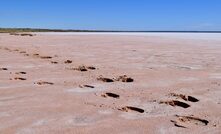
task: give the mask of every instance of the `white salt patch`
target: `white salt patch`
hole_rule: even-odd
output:
[[[172,67],[183,70],[199,70],[204,68],[200,65],[194,65],[190,66],[186,65],[169,65],[169,67]]]
[[[213,73],[215,74],[210,74],[210,77],[209,78],[217,79],[221,79],[221,73]]]
[[[104,115],[109,115],[113,113],[113,111],[111,110],[99,110],[98,113]]]
[[[193,77],[186,77],[184,78],[179,79],[182,81],[188,81],[186,82],[191,81],[196,81],[200,79]]]
[[[144,113],[138,113],[130,111],[129,112],[125,112],[119,115],[121,117],[126,119],[130,119],[131,120],[144,118],[143,114],[144,116]],[[122,112],[123,112],[123,111],[122,110]]]
[[[20,129],[16,134],[35,134],[33,130],[30,128],[22,128],[24,129]]]
[[[66,125],[82,126],[87,126],[95,122],[94,121],[91,117],[87,117],[81,116],[83,117],[77,116],[79,117],[70,117],[67,119],[66,120]]]
[[[48,121],[44,119],[40,119],[42,120],[39,120],[33,123],[32,125],[35,126],[41,126],[46,124],[47,122]]]
[[[16,85],[4,86],[0,86],[0,89],[5,89],[14,88],[27,87],[33,86],[33,84],[18,84]]]
[[[70,92],[81,93],[86,93],[93,92],[102,91],[106,90],[105,85],[104,83],[104,85],[98,84],[94,84],[96,85],[90,84],[95,87],[93,88],[84,87],[82,88],[78,87],[71,89],[67,89],[66,92]]]
[[[103,91],[101,88],[74,88],[72,89],[68,89],[67,92],[71,92],[80,93],[86,93],[90,92]]]
[[[9,117],[11,115],[9,113],[5,112],[0,112],[0,117]]]
[[[161,32],[155,32],[157,33],[149,32],[116,32],[49,32],[45,33],[39,32],[38,35],[86,35],[115,35],[132,36],[144,36],[165,37],[174,38],[189,39],[193,39],[210,40],[221,40],[221,33],[179,33],[173,32],[175,33]]]
[[[41,66],[37,65],[39,66],[35,65],[25,65],[27,66],[22,66],[22,67],[27,69],[30,68],[36,68]]]

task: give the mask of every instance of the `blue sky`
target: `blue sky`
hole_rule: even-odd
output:
[[[18,27],[41,28],[50,28],[73,29],[114,30],[221,30],[221,0],[0,0],[0,27]]]

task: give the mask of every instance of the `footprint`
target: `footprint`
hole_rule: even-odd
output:
[[[171,120],[172,123],[174,123],[174,126],[182,128],[186,128],[186,127],[179,124],[178,123],[177,121]]]
[[[170,95],[174,97],[177,97],[182,99],[186,101],[196,102],[200,101],[194,97],[190,96],[182,95],[184,94],[179,94],[171,93]]]
[[[17,72],[14,74],[28,74],[25,72]]]
[[[99,76],[97,79],[97,80],[105,82],[109,82],[107,83],[111,82],[115,82],[114,81],[113,79],[102,77],[104,76]]]
[[[86,67],[84,66],[80,66],[77,68],[73,68],[73,70],[75,70],[83,72],[88,71]]]
[[[76,68],[71,69],[74,70],[75,70],[83,72],[88,71],[88,69],[91,70],[95,70],[96,68],[92,66],[80,66]]]
[[[19,36],[21,34],[15,33],[10,33],[10,35]]]
[[[145,111],[143,109],[135,107],[127,106],[125,107],[119,108],[118,110],[125,112],[133,111],[141,113],[144,113]]]
[[[12,50],[6,47],[4,47],[4,50],[10,51]]]
[[[174,100],[170,101],[161,101],[160,104],[166,104],[172,106],[178,106],[183,108],[187,108],[191,106],[190,105],[186,103],[180,101]]]
[[[12,51],[18,52],[19,50],[20,49],[15,49]]]
[[[9,69],[5,68],[0,68],[0,70],[4,70],[5,71]]]
[[[88,66],[87,69],[94,70],[96,70],[96,68],[92,66]]]
[[[52,57],[50,56],[40,56],[41,59],[52,59]]]
[[[129,82],[133,82],[135,80],[129,77],[126,76],[128,75],[122,75],[124,76],[119,76],[116,80],[116,81]]]
[[[96,79],[104,82],[112,82],[116,81],[127,82],[133,82],[134,80],[132,78],[128,77],[125,75],[121,76],[119,76],[119,77],[115,79],[114,77],[113,79],[102,77],[104,76],[100,76]]]
[[[118,98],[116,99],[120,98],[120,95],[113,93],[108,92],[108,93],[103,94],[100,96],[107,98],[107,97]]]
[[[42,81],[40,81],[33,84],[42,85],[54,85],[54,83],[50,82]]]
[[[34,56],[38,56],[40,55],[36,53],[34,54],[32,55]]]
[[[14,80],[22,80],[23,81],[28,79],[20,77],[19,77],[15,77]]]
[[[26,33],[20,33],[22,34],[16,33],[10,33],[10,35],[19,36],[31,36],[29,37],[34,36],[36,36],[34,34]]]
[[[22,36],[30,36],[31,37],[35,35],[33,34],[27,33],[23,33],[19,35]]]
[[[4,50],[11,51],[9,48],[5,47]]]
[[[18,53],[24,54],[27,52],[25,51],[21,51]]]
[[[173,122],[176,127],[178,127],[187,128],[188,124],[190,126],[194,125],[207,126],[209,122],[208,120],[202,119],[196,117],[190,116],[182,116],[176,115],[177,119],[178,120],[173,121],[175,120],[171,120],[171,122]]]
[[[59,63],[55,61],[51,61],[52,64],[57,64]]]
[[[29,56],[29,54],[24,54],[24,56]]]
[[[71,64],[73,62],[71,60],[67,60],[63,63],[67,64]]]

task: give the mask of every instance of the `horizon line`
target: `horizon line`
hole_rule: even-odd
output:
[[[56,29],[52,28],[4,28],[0,27],[0,32],[5,32],[3,31],[8,32],[6,31],[17,32],[15,31],[20,32],[18,31],[23,32],[21,31],[26,32],[169,32],[174,33],[172,32],[193,33],[221,33],[221,31],[217,30],[218,31],[210,30],[102,30],[86,29],[66,29],[54,28]]]

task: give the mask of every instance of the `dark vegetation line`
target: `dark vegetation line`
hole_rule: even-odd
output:
[[[221,31],[124,31],[108,30],[73,30],[69,29],[71,30],[57,29],[45,29],[29,28],[0,28],[0,33],[7,33],[24,32],[151,32],[156,33],[160,32],[175,33],[175,32],[182,33],[221,33]]]

